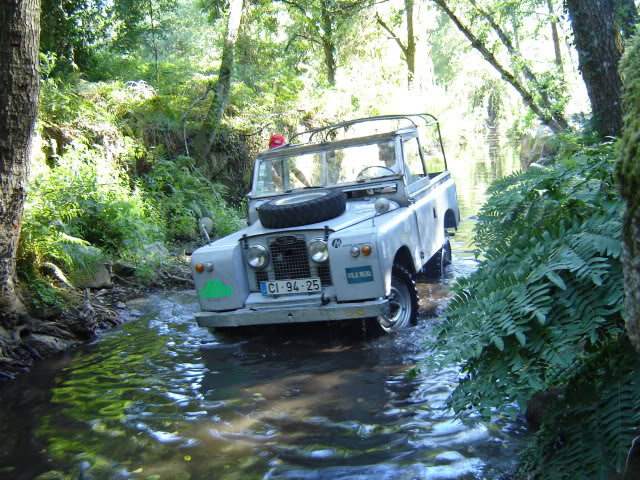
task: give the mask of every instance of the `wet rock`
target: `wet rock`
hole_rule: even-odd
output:
[[[126,304],[122,302],[118,302],[116,305],[116,308],[121,309],[125,309],[127,308]]]
[[[112,269],[115,274],[121,277],[130,277],[134,275],[136,271],[135,267],[130,264],[122,262],[114,262]]]
[[[94,289],[107,287],[111,286],[111,275],[105,264],[105,258],[100,249],[92,246],[82,245],[69,245],[65,247],[72,258],[81,258],[83,264],[87,267],[74,272],[70,275],[74,282],[76,287]]]
[[[76,284],[78,287],[95,289],[108,287],[111,286],[111,275],[105,265],[98,263],[93,266],[93,271],[86,270],[78,274],[78,278]]]
[[[104,258],[99,249],[90,246],[72,245],[77,251],[75,255],[84,256],[87,268],[76,272],[75,277],[75,283],[78,288],[86,288],[97,289],[111,286],[111,274],[104,262]]]
[[[65,478],[67,478],[63,472],[59,471],[50,471],[48,472],[47,472],[37,476],[34,480],[65,480]]]
[[[525,417],[533,431],[537,431],[546,418],[561,406],[561,397],[562,391],[558,388],[552,388],[547,391],[537,393],[531,398],[527,404],[527,409],[525,413]]]
[[[440,464],[447,464],[464,460],[465,457],[457,451],[444,451],[435,456],[434,459],[435,463]]]
[[[553,141],[554,133],[548,126],[540,126],[536,131],[534,135],[529,134],[525,134],[521,141],[520,159],[521,167],[525,169],[529,168],[532,163],[540,164],[544,164],[546,159],[556,151],[557,147]]]
[[[149,302],[149,298],[141,297],[139,298],[134,298],[127,301],[127,307],[131,309],[135,308],[136,309],[140,309],[146,306]]]
[[[23,338],[23,342],[32,348],[43,357],[50,357],[63,351],[66,350],[73,345],[77,343],[72,340],[66,339],[40,334],[32,334]]]
[[[168,249],[160,242],[155,242],[150,244],[144,245],[141,249],[141,253],[145,258],[156,259],[161,259],[169,257],[170,253]]]

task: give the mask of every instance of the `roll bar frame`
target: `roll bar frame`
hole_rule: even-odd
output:
[[[322,134],[322,138],[321,142],[328,142],[331,135],[340,129],[346,129],[353,125],[368,122],[390,120],[408,120],[417,130],[418,126],[413,119],[417,118],[423,121],[425,126],[436,125],[441,152],[444,160],[446,170],[448,170],[447,159],[444,148],[439,122],[435,116],[427,113],[418,113],[416,114],[394,114],[360,118],[328,125],[323,127],[312,129],[294,134],[291,138],[289,144],[304,135],[309,135],[309,143],[313,142],[316,135]]]

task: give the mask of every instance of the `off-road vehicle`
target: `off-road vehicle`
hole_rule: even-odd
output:
[[[364,118],[330,125],[298,134],[287,144],[262,152],[255,161],[251,191],[248,195],[248,227],[195,250],[191,260],[192,274],[201,309],[196,315],[198,324],[207,327],[228,327],[353,319],[375,317],[384,330],[393,331],[416,323],[418,306],[414,277],[428,264],[441,268],[452,258],[447,229],[456,229],[460,220],[455,185],[448,171],[438,121],[428,113]],[[427,166],[435,166],[438,171],[429,171]],[[370,134],[359,135],[366,127]]]

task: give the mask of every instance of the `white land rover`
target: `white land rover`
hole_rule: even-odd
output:
[[[376,116],[349,121],[305,132],[309,141],[284,145],[258,154],[255,164],[249,202],[248,227],[196,250],[191,257],[192,274],[201,309],[196,315],[198,325],[208,327],[231,327],[376,317],[383,330],[390,332],[416,323],[418,302],[414,279],[429,261],[441,267],[452,259],[447,229],[456,229],[460,220],[455,185],[448,171],[437,120],[429,114]],[[364,126],[375,127],[393,125],[391,131],[335,140]],[[440,172],[428,172],[427,165],[441,164]]]

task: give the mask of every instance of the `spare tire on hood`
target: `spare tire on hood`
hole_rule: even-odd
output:
[[[295,193],[266,202],[257,208],[258,216],[263,226],[267,228],[285,228],[311,224],[334,218],[342,214],[346,208],[346,195],[341,190],[315,190],[305,192]]]

